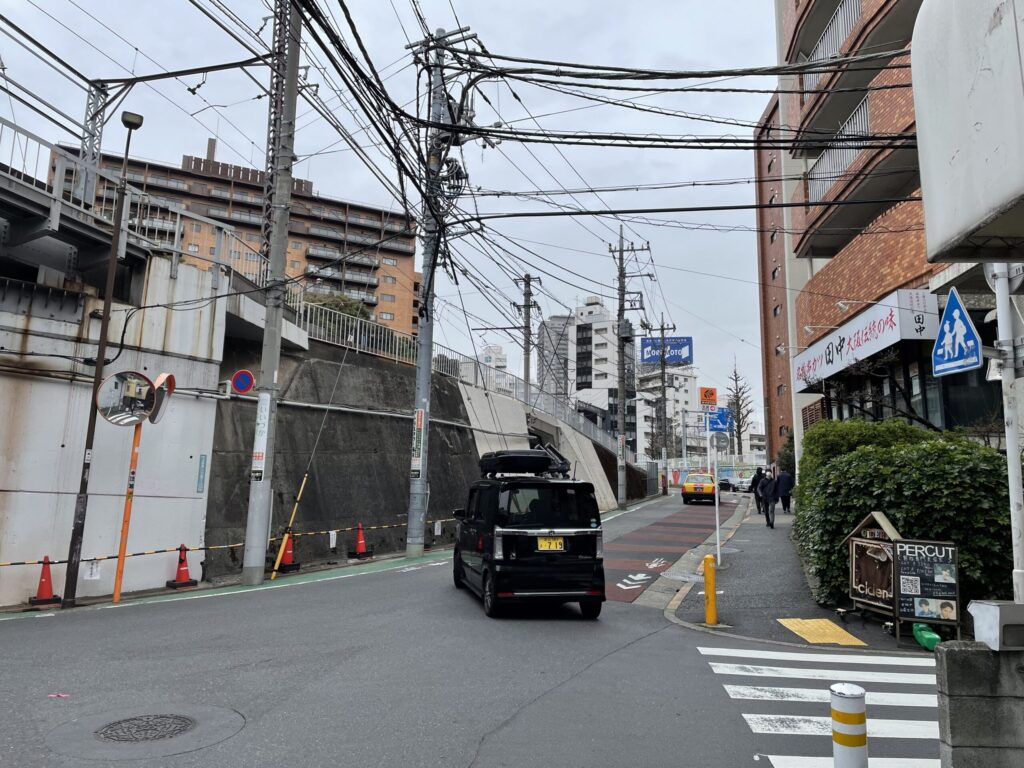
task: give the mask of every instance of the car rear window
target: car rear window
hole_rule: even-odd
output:
[[[512,488],[501,493],[496,523],[505,527],[547,527],[598,528],[601,522],[594,492],[588,488],[552,486],[527,487]]]
[[[689,475],[686,479],[686,483],[703,484],[709,484],[714,483],[710,475]]]

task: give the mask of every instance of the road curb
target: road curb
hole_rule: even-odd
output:
[[[666,574],[683,565],[689,556],[699,550],[703,550],[699,556],[691,559],[689,565],[692,569],[687,575],[689,581],[682,586],[675,588],[675,592],[663,609],[665,619],[676,625],[709,635],[737,640],[804,650],[837,650],[834,645],[822,645],[776,640],[743,635],[686,621],[677,616],[678,609],[696,583],[703,583],[703,555],[715,553],[715,538],[713,534],[701,545],[687,553],[668,570]],[[732,538],[749,516],[752,500],[747,496],[745,505],[741,502],[739,510],[721,527],[731,526],[731,530],[721,539],[723,544]],[[843,646],[842,653],[878,654],[879,649],[870,647],[854,648]],[[886,655],[917,657],[922,655],[920,651],[886,650]],[[639,597],[636,603],[640,603]]]

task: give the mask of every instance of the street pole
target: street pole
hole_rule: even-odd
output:
[[[434,284],[437,254],[440,246],[438,231],[441,225],[434,214],[439,191],[437,178],[443,161],[443,145],[437,127],[429,132],[426,187],[429,198],[423,201],[422,210],[424,235],[423,242],[423,294],[418,331],[417,365],[414,401],[414,423],[410,478],[410,495],[407,522],[406,557],[421,557],[424,551],[425,521],[429,496],[428,467],[428,446],[431,393]],[[444,59],[443,49],[437,47],[433,49],[434,63],[430,73],[430,121],[436,125],[445,121],[446,101],[442,70]],[[436,36],[441,39],[446,35],[445,30],[437,29]]]
[[[688,469],[687,445],[688,441],[688,410],[684,408],[683,411],[682,439],[682,456],[684,472]]]
[[[276,0],[270,112],[268,134],[275,142],[267,147],[271,160],[267,171],[274,176],[268,183],[264,233],[269,252],[269,273],[266,294],[265,324],[259,378],[257,384],[257,408],[250,478],[250,491],[243,556],[242,584],[252,586],[264,582],[272,503],[272,485],[282,324],[285,295],[285,271],[288,236],[298,81],[301,14],[291,0]]]
[[[720,490],[718,484],[719,480],[718,473],[718,449],[716,444],[715,448],[713,480],[714,486],[715,517],[716,525],[716,562],[719,567],[721,564],[721,549],[720,526],[720,513],[719,502]],[[710,432],[709,434],[709,451],[711,447]]]
[[[524,402],[529,406],[531,402],[531,378],[532,356],[532,309],[540,307],[533,300],[532,285],[534,281],[541,283],[540,278],[536,278],[526,273],[522,279],[523,287],[523,305],[517,305],[524,313],[523,327],[524,343],[524,361],[523,368],[524,390]],[[518,284],[520,280],[514,281]]]
[[[1012,578],[1014,602],[1018,604],[1024,603],[1024,491],[1022,487],[1019,434],[1019,423],[1015,390],[1015,358],[1013,324],[1013,308],[1009,284],[1009,267],[1007,263],[992,264],[992,273],[996,300],[998,341],[994,344],[1002,353],[1001,374],[1010,507],[1011,536],[1013,564]]]
[[[617,324],[618,359],[617,364],[618,386],[618,407],[617,430],[619,442],[617,497],[619,509],[624,509],[627,504],[626,465],[626,451],[625,447],[626,431],[626,400],[627,394],[625,356],[625,317],[626,277],[624,255],[625,251],[623,227],[620,223],[620,232],[618,254],[618,301]]]
[[[128,129],[121,172],[116,191],[110,254],[108,261],[103,306],[93,380],[90,399],[84,453],[79,488],[76,498],[61,608],[75,607],[82,545],[88,502],[88,485],[90,476],[98,411],[96,403],[96,396],[102,382],[114,286],[124,218],[125,201],[127,194],[127,168],[132,132],[142,126],[143,117],[134,113],[122,112],[122,124]]]

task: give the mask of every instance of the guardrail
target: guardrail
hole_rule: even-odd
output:
[[[838,55],[844,43],[858,22],[861,16],[861,0],[842,0],[808,58],[808,63],[824,62]],[[809,90],[816,88],[826,73],[811,72],[803,76],[805,88]]]
[[[616,438],[577,412],[575,404],[543,391],[531,384],[528,391],[523,379],[507,371],[484,365],[476,359],[441,345],[434,344],[433,370],[438,373],[493,392],[515,398],[536,410],[554,417],[611,451],[616,452]],[[411,365],[416,365],[418,342],[415,336],[397,331],[382,325],[355,317],[307,300],[302,306],[299,321],[310,339],[337,345]],[[627,458],[632,464],[637,460],[634,452],[628,450]]]

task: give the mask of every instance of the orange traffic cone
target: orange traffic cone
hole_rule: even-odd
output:
[[[285,543],[284,552],[278,570],[282,573],[290,573],[300,570],[301,564],[294,561],[293,546],[293,535],[288,531]]]
[[[186,554],[187,550],[184,544],[181,544],[178,551],[178,561],[175,580],[165,582],[168,588],[176,589],[197,586],[198,582],[190,578]]]
[[[358,522],[357,527],[357,534],[355,551],[349,551],[348,556],[351,559],[357,559],[361,560],[373,558],[373,549],[367,547],[364,536],[362,524]]]
[[[29,605],[47,605],[56,604],[61,602],[61,596],[53,594],[50,564],[48,556],[44,556],[36,595],[29,598]]]

